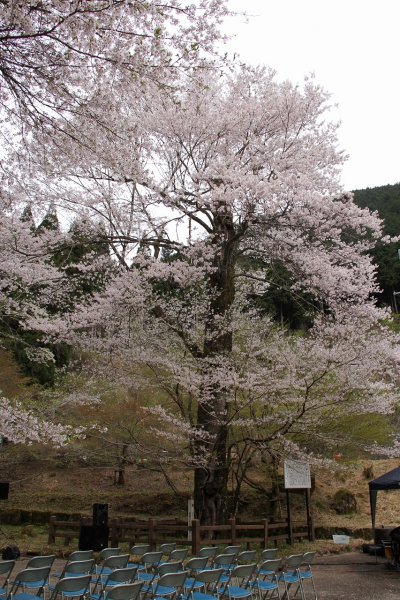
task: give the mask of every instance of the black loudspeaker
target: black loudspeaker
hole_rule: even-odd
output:
[[[0,482],[0,500],[7,499],[8,499],[9,491],[9,483],[7,482]]]
[[[82,525],[80,529],[79,542],[79,550],[92,550],[97,552],[102,550],[108,546],[109,529],[108,527],[100,526]]]
[[[108,504],[99,503],[95,503],[93,506],[93,526],[104,527],[108,527]]]

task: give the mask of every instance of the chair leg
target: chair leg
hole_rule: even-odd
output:
[[[301,598],[302,600],[306,600],[304,590],[301,579],[299,579],[297,588],[296,589],[295,594],[291,597],[295,598],[297,594],[298,591],[300,591]],[[282,600],[289,600],[290,596],[289,595],[289,591],[292,585],[292,583],[288,583],[288,585],[284,580],[285,586],[285,591],[282,597]]]
[[[308,577],[307,581],[310,581],[312,585],[313,591],[313,600],[318,600],[317,593],[314,582],[313,577],[309,578]],[[305,580],[303,580],[303,585],[304,597],[305,595],[305,588],[304,584]]]

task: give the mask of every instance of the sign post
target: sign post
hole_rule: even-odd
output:
[[[284,460],[284,483],[286,491],[287,512],[288,524],[288,532],[289,544],[293,544],[293,528],[290,505],[290,490],[305,490],[307,522],[308,535],[309,541],[311,541],[312,535],[311,518],[309,497],[311,485],[311,481],[310,466],[307,462],[295,460]]]

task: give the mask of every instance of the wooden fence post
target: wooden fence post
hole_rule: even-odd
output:
[[[231,531],[231,543],[234,544],[236,543],[236,519],[234,518],[232,518],[227,521],[230,523]]]
[[[148,542],[150,545],[150,549],[155,552],[156,547],[155,530],[154,523],[154,519],[150,518],[149,519],[148,524],[149,522],[148,537]]]
[[[49,525],[48,544],[55,544],[56,540],[56,516],[50,516]]]
[[[293,545],[293,528],[291,515],[290,498],[289,490],[287,489],[286,488],[286,493],[287,513],[287,523],[288,537],[288,541],[289,545]]]
[[[193,556],[198,556],[200,549],[201,542],[200,531],[200,522],[198,519],[194,519],[193,521],[192,519],[192,552]]]
[[[308,540],[310,541],[314,541],[315,539],[315,533],[312,514],[311,507],[311,497],[310,490],[306,488],[305,493],[306,504],[307,522]]]
[[[315,540],[315,530],[313,516],[311,513],[310,518],[310,523],[311,537],[310,541],[314,542]]]
[[[111,522],[110,532],[110,536],[111,546],[113,547],[117,547],[118,545],[119,540],[118,529],[118,519],[113,519]]]
[[[263,537],[264,539],[262,543],[264,549],[268,548],[268,539],[269,535],[268,524],[268,519],[263,519]]]

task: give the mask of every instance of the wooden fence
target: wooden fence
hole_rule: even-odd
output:
[[[307,524],[293,523],[289,526],[287,522],[270,523],[265,519],[257,523],[243,523],[231,518],[226,525],[218,525],[208,526],[200,525],[200,521],[195,519],[189,526],[178,520],[158,520],[150,518],[146,521],[127,522],[122,519],[113,519],[109,521],[109,539],[111,546],[115,547],[124,542],[133,545],[137,543],[150,543],[151,549],[155,549],[157,545],[166,541],[174,542],[178,545],[191,546],[192,554],[197,555],[202,545],[220,545],[245,544],[248,548],[252,545],[257,545],[263,548],[276,544],[280,541],[291,543],[296,540],[306,538],[313,542],[315,537],[312,520]],[[50,517],[49,531],[48,544],[54,544],[57,538],[63,538],[66,545],[70,544],[74,539],[79,540],[81,525],[92,525],[91,519],[71,520],[59,520],[55,517]]]

